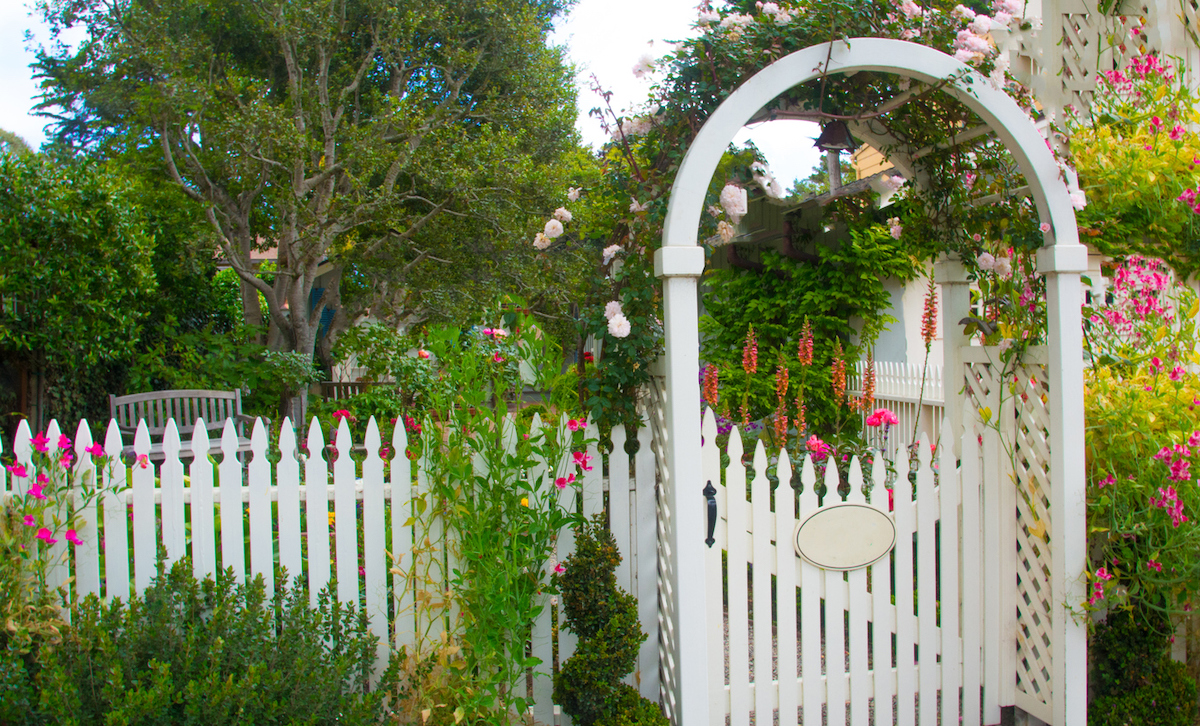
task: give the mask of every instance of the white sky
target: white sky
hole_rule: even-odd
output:
[[[554,41],[568,46],[571,57],[580,68],[579,118],[577,125],[586,143],[596,146],[605,138],[597,121],[587,116],[588,110],[602,102],[590,89],[590,75],[594,73],[606,89],[613,91],[612,105],[618,112],[645,102],[651,83],[650,79],[637,80],[631,70],[644,51],[657,56],[671,51],[670,41],[681,40],[695,33],[692,27],[698,0],[580,0],[566,22],[555,32]],[[29,114],[37,89],[28,66],[34,60],[24,36],[27,30],[33,34],[33,46],[50,41],[48,31],[30,15],[28,0],[0,0],[0,128],[17,133],[36,148],[44,142],[44,120]],[[790,187],[793,179],[806,177],[821,158],[811,144],[818,130],[814,124],[794,121],[774,121],[742,132],[734,141],[755,140],[784,188]]]

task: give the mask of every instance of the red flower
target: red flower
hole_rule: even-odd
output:
[[[52,534],[48,528],[43,527],[38,530],[36,536],[37,539],[41,539],[49,545],[55,544],[58,540],[52,537]]]

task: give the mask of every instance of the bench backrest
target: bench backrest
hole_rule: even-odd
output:
[[[240,390],[230,391],[185,389],[142,393],[123,396],[110,395],[110,416],[124,429],[135,430],[140,420],[145,419],[148,430],[152,438],[160,438],[164,433],[169,419],[174,419],[181,436],[190,435],[198,418],[204,418],[206,429],[212,432],[221,432],[226,418],[232,418],[241,430],[238,418],[242,412]]]

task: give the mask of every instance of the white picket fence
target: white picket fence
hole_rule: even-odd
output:
[[[891,555],[873,565],[845,572],[822,569],[797,556],[792,543],[796,525],[823,507],[842,503],[836,466],[827,467],[821,496],[814,462],[806,456],[797,481],[785,455],[771,472],[761,440],[754,449],[748,489],[741,437],[735,428],[727,441],[728,466],[722,471],[715,418],[710,410],[703,417],[702,468],[717,491],[716,543],[706,551],[708,632],[726,632],[726,638],[710,638],[708,659],[711,726],[781,723],[824,724],[979,724],[981,690],[981,575],[978,436],[972,431],[963,437],[962,470],[947,445],[935,471],[928,446],[921,446],[914,487],[910,485],[908,457],[899,457],[892,493],[897,540]],[[846,501],[889,512],[889,494],[880,457],[865,476],[857,459],[850,461]],[[768,474],[779,478],[775,490]]]
[[[920,365],[895,362],[877,361],[876,366],[875,408],[884,407],[894,412],[900,422],[891,427],[886,440],[869,442],[883,450],[889,460],[896,460],[900,450],[913,439],[914,429],[918,438],[935,445],[940,439],[940,430],[944,412],[944,391],[942,366],[929,365],[923,373]],[[866,372],[866,363],[859,361],[848,378],[847,386],[850,393],[861,396],[863,379]],[[864,420],[870,412],[864,412]]]
[[[126,600],[152,583],[161,545],[168,565],[190,554],[195,575],[201,578],[231,567],[238,580],[261,575],[271,593],[279,567],[308,588],[312,600],[336,575],[338,600],[366,608],[372,632],[380,638],[378,667],[384,664],[390,645],[412,647],[422,637],[436,640],[445,623],[443,612],[423,612],[419,602],[441,600],[453,567],[453,551],[435,536],[441,530],[434,522],[432,546],[414,546],[411,501],[427,487],[424,462],[412,463],[404,454],[407,444],[404,426],[397,426],[389,446],[398,454],[389,460],[380,457],[381,436],[373,418],[365,435],[365,460],[358,465],[351,456],[353,440],[344,420],[336,433],[336,461],[326,462],[324,434],[314,418],[307,435],[307,457],[300,452],[290,421],[283,422],[278,443],[281,459],[275,466],[267,460],[268,438],[261,420],[254,425],[248,462],[236,458],[237,438],[232,421],[225,422],[219,464],[209,458],[210,442],[203,422],[197,423],[192,441],[183,443],[172,420],[164,437],[165,460],[159,464],[108,467],[100,474],[107,491],[92,507],[79,508],[81,544],[69,548],[63,539],[51,546],[50,586],[65,588],[72,598],[94,593],[108,600]],[[604,465],[583,473],[580,490],[563,489],[560,504],[588,516],[604,510],[623,558],[616,574],[619,585],[638,598],[639,617],[647,637],[628,682],[653,701],[659,701],[656,500],[656,463],[648,425],[638,430],[638,454],[625,453],[626,429],[613,428],[611,453],[603,456],[594,443],[588,452]],[[574,653],[575,636],[564,628],[564,612],[547,601],[530,637],[533,654],[541,659],[531,692],[533,717],[543,724],[570,723],[551,702],[551,663],[564,661]],[[80,422],[74,438],[74,485],[97,473],[87,448],[93,444],[87,422]],[[415,565],[433,566],[443,581],[427,583],[430,598],[419,598],[403,569]],[[33,435],[22,421],[11,449],[18,463],[30,463]],[[25,494],[31,482],[0,471],[0,501]],[[103,451],[119,458],[124,443],[115,421],[109,423]],[[573,531],[566,527],[559,535],[554,557],[561,562],[574,551]],[[149,453],[150,439],[143,422],[133,439],[136,454]],[[61,431],[52,421],[46,433],[53,447]],[[189,450],[195,454],[185,467],[178,454]],[[552,618],[560,618],[556,637]],[[588,438],[598,437],[593,425]]]

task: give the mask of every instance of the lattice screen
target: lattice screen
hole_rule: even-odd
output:
[[[1001,366],[988,362],[966,362],[964,366],[965,381],[964,404],[971,411],[990,410],[990,419],[998,435],[1004,467],[1012,467],[1002,475],[999,487],[1012,486],[1016,492],[1003,492],[1000,501],[1015,504],[1016,528],[1010,531],[1011,543],[1003,546],[1016,548],[1015,573],[1005,573],[1005,578],[1015,576],[1015,581],[1001,584],[1006,588],[1016,584],[1015,611],[1015,672],[1017,705],[1039,717],[1049,714],[1051,706],[1051,657],[1052,611],[1049,495],[1050,491],[1049,409],[1046,402],[1048,389],[1046,367],[1042,362],[1021,366],[1001,377]],[[999,361],[999,352],[993,349],[990,353],[971,357]],[[1030,357],[1038,360],[1040,351],[1035,350]],[[984,354],[983,349],[969,349]]]

